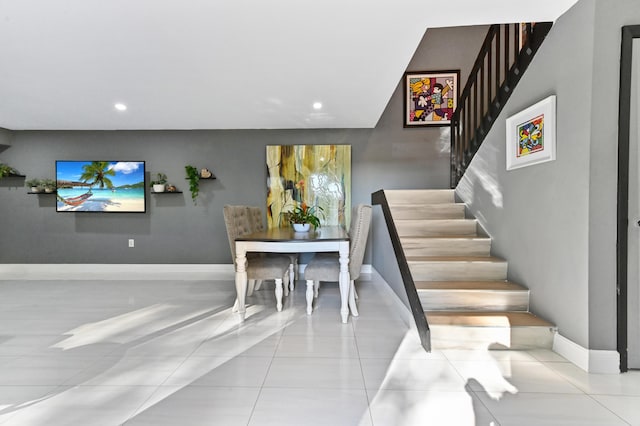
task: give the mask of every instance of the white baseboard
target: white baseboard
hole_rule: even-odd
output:
[[[234,269],[232,264],[0,264],[0,280],[133,280],[146,280],[179,279],[187,275],[192,279],[210,279],[213,275],[219,280],[221,275],[226,279],[233,279]],[[371,273],[372,269],[371,265],[362,265],[361,273]],[[298,265],[302,273],[306,265]]]
[[[607,374],[620,374],[620,359],[618,351],[604,350],[591,350],[583,347],[558,333],[555,334],[552,350],[565,358],[588,373]]]
[[[187,275],[192,279],[210,279],[213,275],[219,280],[221,275],[229,279],[233,279],[234,272],[233,265],[229,264],[0,264],[0,280],[133,280],[165,280],[179,279]]]

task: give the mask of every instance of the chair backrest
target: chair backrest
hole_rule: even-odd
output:
[[[253,231],[248,209],[247,206],[240,206],[224,205],[224,218],[233,260],[235,262],[236,255],[235,248],[235,238],[251,233]]]
[[[264,231],[265,229],[263,218],[263,212],[260,207],[252,206],[247,207],[249,213],[249,217],[252,225],[252,232],[257,232]]]
[[[360,204],[353,209],[349,233],[350,239],[350,254],[349,271],[351,280],[356,280],[359,276],[362,265],[372,217],[372,208],[370,205]]]

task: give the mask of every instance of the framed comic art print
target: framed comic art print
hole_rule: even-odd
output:
[[[544,162],[555,160],[556,156],[556,145],[555,141],[556,125],[555,121],[556,109],[556,96],[552,95],[506,119],[506,169],[510,170]]]
[[[459,70],[451,70],[447,71],[405,72],[403,85],[404,91],[404,127],[441,126],[450,126],[452,116],[457,106],[459,91]]]

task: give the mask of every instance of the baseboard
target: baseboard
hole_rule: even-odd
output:
[[[552,350],[565,358],[588,373],[605,374],[620,374],[620,359],[618,351],[602,350],[591,350],[583,347],[558,333],[555,334]]]
[[[234,273],[233,265],[229,264],[0,264],[0,279],[5,280],[134,280],[169,280],[183,278],[186,274],[191,279],[210,279],[214,276],[218,279],[223,278],[233,279]]]
[[[168,280],[183,278],[186,274],[191,279],[210,279],[213,275],[219,280],[221,275],[224,279],[233,279],[234,269],[232,264],[0,264],[0,280],[133,280],[158,280],[164,279]],[[362,265],[361,273],[371,273],[372,269],[371,265]],[[300,265],[301,273],[306,265]]]

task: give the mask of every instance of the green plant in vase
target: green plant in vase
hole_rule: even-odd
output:
[[[197,198],[199,194],[199,183],[200,175],[198,169],[190,165],[186,165],[185,169],[187,176],[188,181],[189,179],[189,187],[194,205],[197,204]]]
[[[44,179],[41,181],[41,185],[45,192],[50,193],[54,192],[56,190],[56,186],[57,182],[55,180],[51,179]]]
[[[304,225],[307,224],[312,225],[316,228],[320,228],[321,224],[319,215],[324,218],[323,208],[319,206],[312,206],[310,207],[304,202],[299,206],[294,207],[293,210],[287,212],[283,212],[284,219],[296,228],[303,229],[294,225]]]
[[[0,164],[0,179],[8,176],[15,175],[19,174],[17,170],[5,164],[1,163]]]
[[[41,180],[36,178],[32,178],[25,181],[25,187],[30,188],[31,192],[40,192],[40,189],[42,185],[42,181]]]

